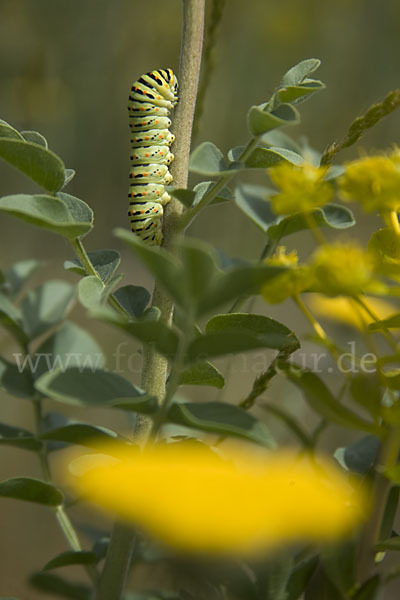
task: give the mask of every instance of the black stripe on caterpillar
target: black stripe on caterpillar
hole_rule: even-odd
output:
[[[173,182],[168,167],[175,158],[169,149],[175,138],[169,130],[171,123],[169,116],[170,112],[178,102],[178,83],[172,69],[160,69],[142,75],[132,86],[128,104],[129,118],[129,123],[132,133],[132,137],[130,141],[132,149],[131,155],[130,182],[129,194],[130,206],[129,214],[132,231],[149,245],[160,245],[162,241],[162,222],[163,208],[170,200],[170,196],[165,190],[165,186]]]

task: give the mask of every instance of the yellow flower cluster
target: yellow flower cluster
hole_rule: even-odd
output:
[[[288,215],[304,211],[308,212],[329,202],[333,195],[333,189],[330,183],[324,180],[328,167],[317,167],[309,163],[299,166],[295,166],[289,163],[282,162],[278,166],[271,168],[268,172],[271,180],[280,190],[279,194],[274,195],[270,198],[272,208],[276,214]]]
[[[332,296],[341,295],[346,295],[355,296],[361,294],[367,290],[372,291],[380,285],[373,278],[373,273],[374,263],[372,257],[359,246],[354,243],[338,243],[319,247],[314,254],[311,261],[311,268],[313,272],[316,290]]]
[[[392,211],[398,211],[400,208],[400,153],[399,149],[395,149],[392,153],[386,156],[375,156],[365,157],[351,162],[346,165],[346,172],[338,179],[338,183],[341,195],[344,200],[359,202],[367,212],[377,211],[381,213],[386,213]]]
[[[180,550],[192,552],[226,554],[250,553],[301,540],[325,541],[347,534],[365,517],[366,505],[364,496],[354,490],[339,470],[328,459],[297,455],[289,450],[270,452],[241,445],[231,447],[228,456],[223,457],[205,444],[186,442],[150,445],[141,451],[128,446],[104,446],[101,454],[87,455],[74,460],[70,465],[73,486],[83,497],[126,520],[140,526],[166,544]]]
[[[329,296],[356,296],[365,292],[381,294],[387,292],[387,286],[378,280],[375,275],[377,260],[370,251],[365,251],[357,244],[353,242],[338,242],[318,247],[307,264],[298,265],[298,259],[295,250],[286,255],[284,247],[278,247],[275,255],[265,262],[270,265],[286,266],[287,270],[262,287],[261,294],[268,303],[279,303],[289,297],[294,297],[305,291],[320,292]]]
[[[307,265],[298,265],[298,257],[295,250],[287,254],[284,246],[279,246],[275,254],[265,262],[270,265],[287,267],[287,270],[279,275],[262,287],[261,293],[265,300],[270,303],[279,303],[289,297],[295,296],[308,288],[313,283],[312,275]]]

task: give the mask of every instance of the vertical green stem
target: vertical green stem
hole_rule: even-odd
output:
[[[202,51],[205,4],[205,0],[183,0],[183,26],[179,76],[180,98],[174,118],[174,131],[176,139],[173,149],[175,160],[171,168],[175,186],[185,188],[187,184],[191,137]],[[125,525],[116,522],[97,592],[97,600],[120,600],[126,578],[129,569],[134,541],[133,532]],[[152,346],[145,349],[142,379],[142,386],[149,393],[156,396],[160,402],[164,398],[168,364],[166,358],[159,355]],[[164,239],[163,246],[169,248],[178,230],[178,220],[184,207],[173,197],[165,210],[163,229]],[[173,304],[165,293],[161,290],[156,281],[152,303],[161,309],[161,318],[167,323],[172,322]],[[150,434],[151,424],[150,420],[138,418],[136,426],[135,435],[144,443]]]
[[[381,471],[398,463],[397,462],[400,446],[400,428],[391,428],[388,433],[386,438],[383,442],[377,463],[378,468],[375,472],[373,485],[372,510],[372,514],[365,527],[360,541],[358,563],[358,579],[360,583],[366,580],[371,574],[375,566],[375,552],[374,547],[378,542],[388,494],[391,487],[391,482]]]
[[[71,549],[75,551],[83,551],[77,534],[65,510],[64,506],[57,506],[55,509],[55,515],[59,525]],[[39,458],[43,477],[47,482],[52,483],[52,480],[46,445],[44,444],[39,453]],[[42,424],[42,400],[39,396],[33,399],[35,427],[37,435],[40,435]],[[87,566],[85,569],[88,575],[95,585],[97,582],[97,572],[95,566]]]

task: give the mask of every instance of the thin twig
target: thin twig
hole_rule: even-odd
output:
[[[335,156],[342,150],[351,146],[356,143],[367,130],[375,125],[386,116],[395,110],[400,104],[400,90],[391,90],[386,96],[382,102],[371,105],[365,114],[355,119],[349,128],[345,138],[339,142],[333,142],[324,153],[320,162],[321,165],[327,165],[331,164]]]

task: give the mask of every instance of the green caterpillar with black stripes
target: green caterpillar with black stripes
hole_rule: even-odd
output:
[[[176,137],[168,130],[171,124],[170,113],[178,102],[178,84],[176,76],[171,69],[160,69],[144,74],[132,85],[128,106],[130,126],[132,133],[131,144],[132,150],[131,159],[129,196],[130,200],[130,206],[129,213],[132,231],[149,245],[160,245],[162,241],[162,225],[163,207],[171,200],[164,187],[172,182],[172,176],[168,168],[175,156],[170,152],[170,148]]]

